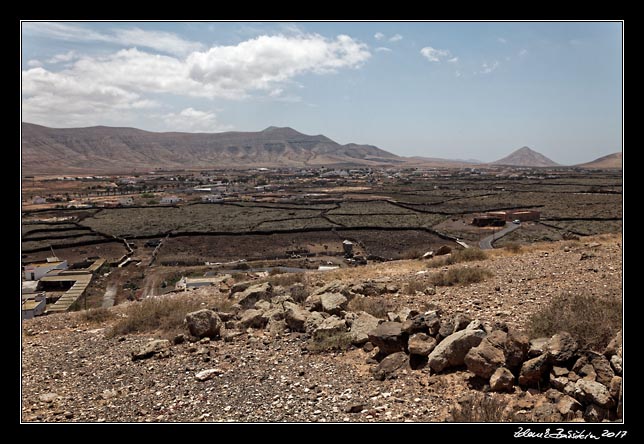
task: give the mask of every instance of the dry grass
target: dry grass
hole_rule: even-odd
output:
[[[375,317],[383,319],[387,319],[387,313],[391,311],[397,311],[398,308],[389,300],[381,296],[356,296],[347,305],[348,310],[356,312],[360,311],[364,311]]]
[[[276,286],[280,286],[287,287],[293,285],[297,283],[306,283],[306,278],[304,272],[294,273],[287,273],[281,272],[278,274],[273,274],[272,272],[279,269],[276,268],[271,270],[271,275],[266,281],[271,283],[271,285]]]
[[[478,267],[456,267],[444,272],[435,273],[430,277],[430,281],[433,285],[440,286],[466,285],[481,282],[489,277],[490,277],[494,274],[487,269]]]
[[[117,321],[107,333],[108,338],[132,333],[138,333],[159,330],[169,335],[183,329],[184,327],[184,320],[187,313],[204,308],[202,301],[195,299],[182,296],[168,296],[164,297],[147,298],[140,302],[131,304],[125,311],[125,316]]]
[[[507,251],[508,251],[512,253],[520,253],[522,250],[522,245],[516,242],[510,242],[506,244],[505,244],[503,248]]]
[[[408,294],[414,294],[417,292],[424,292],[427,287],[427,283],[422,280],[413,280],[408,282],[405,286],[405,293]]]
[[[437,268],[458,263],[484,260],[488,258],[488,254],[484,251],[477,248],[466,248],[468,249],[456,250],[449,255],[436,257],[426,263],[428,268]]]
[[[115,317],[114,313],[107,308],[100,307],[102,308],[93,308],[88,310],[84,310],[79,313],[79,317],[84,321],[92,323],[102,323]]]
[[[621,295],[613,294],[599,296],[579,294],[571,295],[561,294],[552,299],[550,303],[539,311],[533,314],[529,320],[528,329],[532,337],[547,337],[561,331],[567,331],[577,340],[582,348],[602,351],[608,343],[622,327],[622,304]]]
[[[350,348],[353,340],[350,334],[346,332],[342,332],[331,335],[316,340],[312,338],[307,342],[307,350],[311,352],[322,352],[334,350],[346,350]]]
[[[505,419],[503,412],[507,404],[503,399],[493,395],[480,393],[477,392],[459,402],[452,412],[452,418],[454,422],[503,422]]]

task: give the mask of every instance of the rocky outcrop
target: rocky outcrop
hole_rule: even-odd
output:
[[[134,361],[146,359],[150,358],[154,356],[159,357],[168,357],[170,354],[170,345],[171,345],[169,340],[153,340],[145,344],[136,350],[132,352],[132,360]]]
[[[311,313],[303,308],[297,304],[290,302],[285,302],[283,306],[285,310],[285,321],[289,328],[293,331],[302,332],[306,331],[305,325],[308,318],[310,317]]]
[[[464,361],[469,371],[480,377],[489,379],[495,371],[505,365],[505,357],[503,351],[499,348],[487,337],[477,346],[470,349],[468,353],[465,356]]]
[[[466,329],[452,334],[441,341],[431,353],[428,358],[428,364],[433,371],[440,372],[447,368],[463,365],[466,354],[474,347],[478,346],[486,334],[484,330],[480,329],[480,323],[472,322]]]
[[[352,343],[355,345],[360,346],[369,341],[369,332],[378,327],[379,319],[365,312],[360,312],[352,322],[350,329],[350,335],[352,339]]]
[[[201,338],[205,337],[214,338],[219,337],[222,326],[222,322],[218,315],[214,311],[207,309],[203,309],[198,311],[192,312],[187,314],[185,320],[187,324],[190,334],[196,337]]]
[[[397,352],[387,356],[375,367],[371,370],[375,379],[380,380],[391,379],[395,378],[397,371],[407,366],[408,362],[408,356],[403,352]]]
[[[330,314],[341,315],[346,308],[348,301],[346,297],[339,293],[325,293],[320,295],[320,310]]]
[[[406,345],[406,341],[403,337],[402,324],[398,322],[384,322],[368,333],[368,340],[379,348],[380,354],[384,356],[404,350]]]
[[[433,351],[437,344],[436,340],[432,337],[424,333],[416,333],[409,337],[408,344],[409,355],[428,356]]]
[[[511,390],[514,386],[514,375],[508,369],[503,367],[498,367],[490,377],[490,389],[493,391],[507,391]]]
[[[537,357],[524,362],[521,367],[519,378],[519,385],[527,387],[538,387],[549,371],[549,358],[547,352]]]
[[[236,293],[231,293],[231,297],[237,305],[238,304],[244,308],[252,308],[257,301],[262,300],[270,301],[273,295],[273,286],[268,282],[249,286],[244,290]]]
[[[552,336],[548,342],[545,348],[549,355],[550,361],[555,364],[563,364],[571,360],[575,355],[575,353],[578,349],[578,345],[575,339],[567,332],[561,332]]]

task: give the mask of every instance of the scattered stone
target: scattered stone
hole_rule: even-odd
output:
[[[587,407],[583,415],[583,419],[587,422],[601,422],[608,417],[608,410],[599,406],[594,404],[587,405]]]
[[[615,373],[611,367],[610,363],[607,358],[603,355],[593,352],[589,352],[589,358],[590,362],[593,367],[596,374],[596,381],[606,386],[610,385],[611,381],[615,375]]]
[[[257,301],[254,305],[254,308],[258,310],[266,311],[270,309],[271,307],[271,302],[262,299],[262,300]]]
[[[363,346],[363,350],[368,353],[374,350],[375,347],[374,346],[371,342],[366,342]]]
[[[202,382],[211,379],[216,376],[223,374],[223,371],[219,369],[215,368],[210,368],[212,369],[207,369],[199,372],[195,374],[195,379]]]
[[[365,312],[360,312],[351,324],[350,333],[353,344],[359,346],[368,342],[369,338],[368,333],[378,327],[379,319]]]
[[[548,363],[548,354],[546,353],[524,362],[521,368],[519,376],[519,385],[525,387],[538,386],[539,384],[547,373],[549,368]]]
[[[559,332],[550,339],[546,348],[549,353],[551,362],[561,364],[568,362],[573,358],[578,348],[578,345],[575,339],[567,332]]]
[[[396,322],[384,322],[368,333],[368,340],[379,348],[381,355],[387,355],[401,351],[403,351],[405,347],[405,341],[404,341],[401,328],[403,324]]]
[[[67,419],[72,419],[74,416],[73,412],[67,411],[64,412],[64,417]]]
[[[556,389],[563,392],[567,384],[569,384],[569,379],[565,377],[561,376],[562,377],[556,377],[551,374],[550,380],[550,384]]]
[[[249,328],[262,328],[267,324],[267,319],[263,316],[264,312],[262,310],[252,309],[248,309],[243,313],[242,317],[239,322],[242,327]]]
[[[53,392],[41,394],[38,399],[42,402],[51,403],[55,401],[55,400],[59,398],[59,394]]]
[[[612,407],[613,401],[606,386],[597,382],[581,379],[575,383],[575,398],[581,402],[597,404],[600,407],[605,408]]]
[[[396,377],[396,372],[407,365],[408,359],[407,355],[403,352],[397,352],[386,356],[375,368],[371,369],[375,379],[379,380],[392,379]]]
[[[410,355],[428,356],[432,352],[436,346],[436,340],[432,337],[424,333],[416,333],[409,337],[408,344],[408,348]]]
[[[556,405],[549,402],[544,402],[536,405],[532,412],[532,422],[561,422],[562,420],[561,414],[560,414]]]
[[[533,339],[529,341],[528,357],[532,357],[531,358],[539,356],[545,353],[548,348],[549,338],[542,337],[544,338],[539,338]]]
[[[346,297],[339,293],[325,293],[320,296],[320,302],[322,310],[323,311],[330,314],[340,315],[346,308],[348,301]]]
[[[503,367],[498,367],[490,377],[490,387],[492,391],[510,391],[514,386],[514,376],[507,368]]]
[[[334,315],[323,320],[317,328],[313,331],[312,336],[314,340],[319,341],[325,338],[336,335],[340,333],[346,333],[346,322]]]
[[[469,325],[472,320],[470,317],[465,314],[461,313],[459,313],[455,316],[454,320],[454,324],[453,333],[464,329]]]
[[[579,374],[583,379],[591,381],[595,381],[597,376],[594,368],[590,363],[586,364],[579,370]]]
[[[200,338],[206,337],[215,338],[219,336],[222,325],[222,322],[218,315],[213,311],[208,309],[203,309],[194,312],[188,313],[185,319],[191,335]]]
[[[322,323],[328,315],[317,311],[313,311],[308,317],[305,322],[304,329],[305,327],[305,332],[310,334],[318,328],[319,328]]]
[[[264,282],[266,283],[252,285],[240,292],[231,294],[235,302],[243,308],[252,308],[257,301],[262,300],[270,301],[273,295],[273,288],[270,282]]]
[[[621,375],[622,373],[622,357],[618,355],[613,355],[611,358],[610,362],[612,367],[617,375]]]
[[[463,365],[465,356],[472,347],[477,347],[485,336],[485,332],[477,327],[481,325],[474,320],[466,329],[452,334],[439,343],[431,353],[428,358],[428,363],[432,370],[439,372],[446,368]]]
[[[362,412],[365,408],[365,404],[358,402],[356,403],[351,404],[346,408],[345,412],[348,413],[358,413]]]
[[[285,321],[288,326],[292,331],[303,332],[306,330],[305,325],[307,320],[311,314],[310,312],[304,309],[297,304],[289,302],[284,302],[283,306],[285,310]]]
[[[604,351],[604,355],[608,358],[612,357],[613,355],[617,355],[622,356],[622,331],[620,330],[613,339],[609,343]]]
[[[582,406],[579,402],[572,397],[567,395],[563,395],[557,403],[557,408],[560,414],[564,416],[564,420],[570,417],[573,413],[581,410]]]
[[[564,376],[568,375],[569,371],[567,368],[563,367],[553,366],[552,369],[552,374],[556,377]]]
[[[138,349],[132,352],[132,359],[133,361],[151,358],[156,355],[160,357],[165,357],[169,356],[170,342],[169,340],[152,340]]]
[[[176,334],[178,335],[174,336],[173,341],[172,341],[174,345],[178,345],[184,343],[186,338],[184,334]]]
[[[609,392],[613,399],[618,399],[620,394],[622,381],[622,378],[618,376],[614,376],[610,382],[609,385]]]
[[[322,309],[321,296],[318,292],[307,297],[304,303],[304,307],[312,312],[319,312],[323,311]]]
[[[504,349],[506,363],[506,367],[511,370],[519,369],[528,356],[528,351],[530,347],[530,342],[528,336],[524,333],[515,330],[509,329],[507,333]]]

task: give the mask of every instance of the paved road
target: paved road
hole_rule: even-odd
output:
[[[507,234],[519,228],[522,225],[518,224],[510,223],[507,227],[495,233],[494,234],[483,239],[479,243],[479,248],[482,250],[489,249],[493,249],[492,243]]]

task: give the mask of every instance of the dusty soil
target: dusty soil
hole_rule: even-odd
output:
[[[185,343],[172,346],[169,358],[132,361],[130,352],[150,339],[163,337],[163,333],[135,334],[107,339],[105,334],[114,320],[89,324],[76,313],[64,313],[23,321],[22,348],[22,420],[29,422],[115,422],[288,421],[293,422],[332,421],[370,422],[393,421],[433,422],[447,420],[452,405],[462,394],[475,391],[470,373],[462,369],[431,376],[428,369],[401,371],[396,379],[377,382],[369,372],[371,355],[361,349],[314,354],[305,350],[306,336],[298,333],[272,333],[262,330],[249,330],[227,342],[220,340],[204,343]],[[495,274],[489,280],[466,287],[439,287],[433,296],[405,293],[405,284],[424,280],[433,272],[422,261],[399,261],[307,275],[311,286],[339,278],[346,284],[377,280],[398,284],[402,291],[388,296],[394,305],[420,308],[433,303],[447,315],[462,312],[486,322],[504,321],[511,327],[524,328],[528,317],[557,294],[575,292],[599,295],[622,291],[622,237],[605,235],[584,239],[580,242],[559,242],[536,245],[518,254],[495,250],[490,259],[466,265],[486,267]],[[195,380],[196,372],[217,367],[220,375],[203,382]],[[201,288],[186,294],[208,298],[218,288]],[[130,302],[109,309],[117,316],[123,316]],[[346,412],[352,405],[358,413]]]

